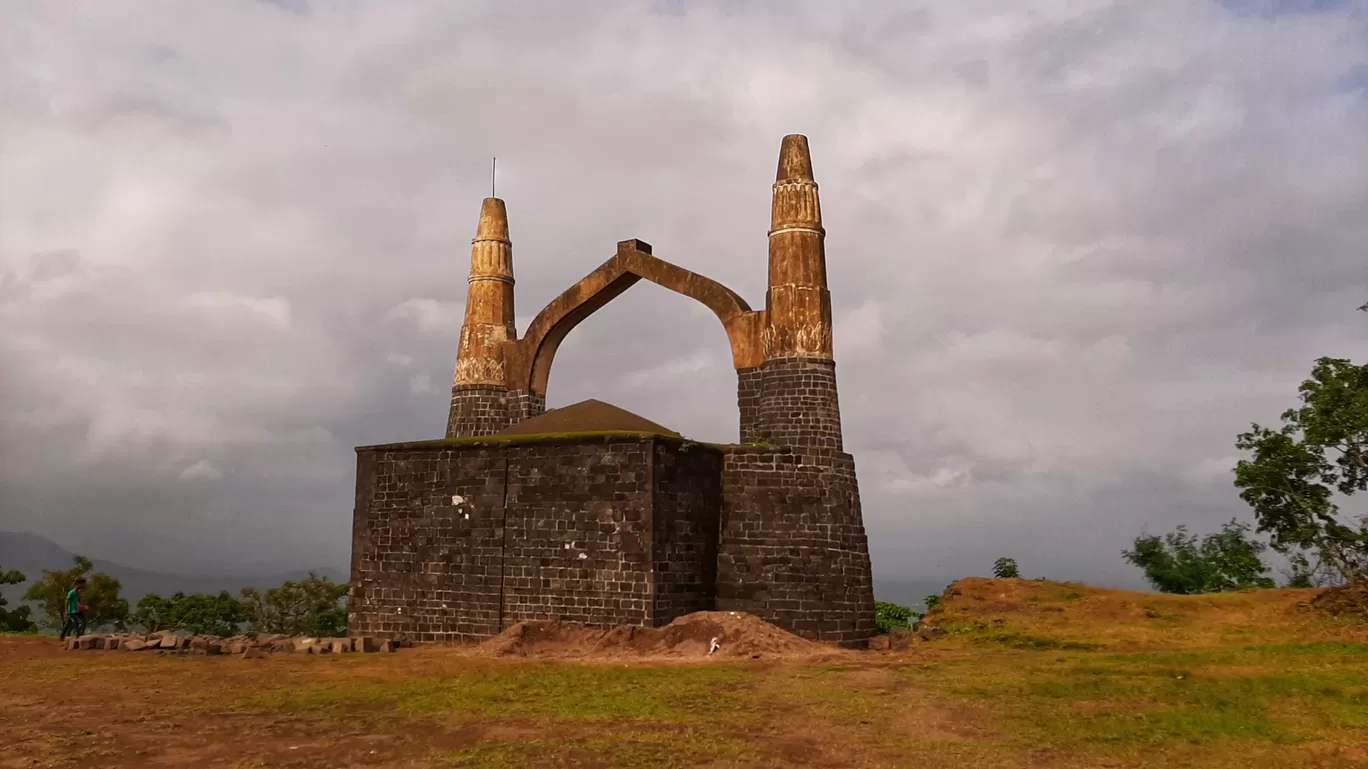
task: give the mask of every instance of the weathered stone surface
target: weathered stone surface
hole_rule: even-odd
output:
[[[746,611],[804,637],[852,645],[863,643],[874,634],[874,607],[871,569],[852,457],[830,449],[766,448],[738,447],[727,450],[722,476],[723,506],[718,562],[718,610]]]
[[[555,618],[601,627],[629,624],[663,625],[684,613],[712,607],[722,456],[714,449],[665,437],[608,435],[589,440],[512,439],[485,443],[392,446],[360,451],[349,625],[353,635],[392,638],[401,634],[421,641],[482,639],[522,620]]]
[[[131,638],[125,640],[120,643],[120,649],[126,651],[139,651],[144,649],[148,646],[147,642],[137,638]]]
[[[181,647],[183,639],[173,635],[168,634],[161,637],[158,643],[158,648],[165,649],[169,649],[173,650]]]
[[[357,652],[372,653],[379,651],[379,640],[370,636],[362,636],[355,639],[356,648]]]

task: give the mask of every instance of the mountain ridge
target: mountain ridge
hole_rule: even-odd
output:
[[[93,562],[95,570],[120,580],[121,594],[132,605],[149,593],[167,596],[176,592],[216,594],[224,590],[235,594],[245,587],[263,589],[306,577],[311,572],[338,582],[347,582],[348,576],[339,570],[326,568],[293,570],[252,575],[195,575],[173,574],[140,569],[82,553]],[[3,593],[13,606],[35,580],[40,579],[44,570],[64,570],[72,567],[75,553],[48,538],[30,531],[20,532],[0,531],[0,571],[19,570],[29,580],[21,585],[4,586]]]

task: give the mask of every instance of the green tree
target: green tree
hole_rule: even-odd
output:
[[[224,637],[236,634],[247,619],[247,614],[242,604],[225,590],[217,595],[175,593],[168,599],[155,594],[146,595],[138,603],[131,621],[148,632],[185,630],[197,635],[213,635]]]
[[[298,582],[286,582],[277,587],[269,589],[263,594],[254,588],[243,589],[241,601],[251,631],[257,633],[299,635],[318,637],[335,637],[346,635],[347,613],[345,599],[348,589],[348,584],[337,584],[325,577],[310,573],[308,577]]]
[[[66,570],[44,570],[42,578],[31,585],[23,599],[39,603],[43,613],[39,623],[43,627],[55,630],[60,628],[65,614],[65,597],[77,578],[84,576],[87,580],[82,601],[88,608],[86,615],[87,627],[92,630],[110,626],[120,630],[125,629],[129,613],[129,603],[119,595],[121,586],[118,580],[103,573],[90,573],[94,565],[89,559],[78,555],[73,558],[74,568]]]
[[[888,602],[875,602],[876,632],[882,634],[888,633],[899,628],[910,628],[912,620],[921,616],[916,612],[908,607]]]
[[[1235,485],[1242,490],[1239,496],[1254,509],[1259,532],[1270,534],[1272,549],[1290,557],[1296,584],[1331,584],[1368,579],[1368,516],[1348,517],[1341,510],[1337,501],[1368,489],[1368,365],[1355,365],[1346,359],[1323,358],[1316,360],[1311,377],[1299,386],[1301,406],[1282,413],[1283,426],[1278,431],[1253,424],[1251,430],[1237,436],[1237,448],[1252,453],[1252,458],[1240,460],[1235,467]]]
[[[1268,546],[1249,536],[1249,526],[1232,519],[1217,533],[1209,534],[1199,541],[1197,536],[1188,533],[1185,526],[1178,526],[1176,531],[1163,536],[1143,535],[1135,539],[1132,550],[1122,551],[1127,561],[1144,570],[1146,578],[1155,589],[1165,593],[1190,594],[1221,592],[1250,588],[1270,588],[1275,586],[1274,580],[1263,575],[1269,570],[1259,556]]]
[[[36,625],[30,619],[31,607],[23,605],[11,610],[6,608],[7,602],[4,596],[0,593],[0,632],[31,632],[36,630]],[[6,585],[21,584],[26,581],[26,575],[16,570],[0,572],[0,586]]]
[[[1020,578],[1020,575],[1017,564],[1014,559],[1008,558],[998,558],[994,565],[993,572],[995,577],[1000,579],[1015,578]]]

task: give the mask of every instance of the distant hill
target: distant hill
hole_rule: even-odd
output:
[[[188,593],[216,593],[225,590],[235,594],[244,587],[267,588],[306,577],[311,569],[303,568],[295,571],[272,574],[233,576],[167,574],[143,570],[100,559],[97,554],[79,553],[93,560],[95,570],[117,578],[121,584],[121,594],[132,605],[149,593],[169,595],[178,591]],[[23,573],[31,581],[40,578],[44,570],[62,570],[71,568],[75,554],[49,539],[30,532],[0,532],[0,570],[7,571],[14,569]],[[347,582],[348,575],[334,569],[312,569],[316,573],[338,582]],[[4,587],[4,595],[12,602],[17,601],[27,588],[27,584]]]

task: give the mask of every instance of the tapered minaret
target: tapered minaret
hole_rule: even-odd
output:
[[[821,207],[806,136],[794,134],[783,138],[773,192],[772,217],[769,233],[769,282],[766,297],[766,322],[761,335],[763,358],[759,374],[758,422],[754,429],[756,439],[778,445],[811,446],[843,450],[833,355],[831,309],[827,280]]]
[[[477,232],[472,245],[465,314],[460,336],[446,437],[460,437],[492,434],[509,426],[503,342],[516,340],[512,251],[506,207],[503,200],[491,197],[483,201]]]
[[[801,135],[789,135],[783,138],[773,194],[771,224],[768,246],[769,281],[766,302],[769,320],[761,338],[765,359],[796,357],[832,359],[830,294],[827,285],[822,218],[817,184],[814,179],[807,138]]]

